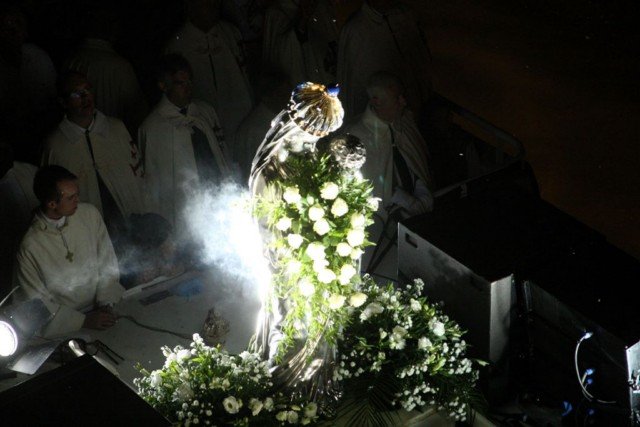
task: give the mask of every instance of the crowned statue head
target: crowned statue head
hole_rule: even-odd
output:
[[[324,85],[310,82],[306,82],[298,85],[293,91],[286,107],[276,117],[271,123],[271,127],[257,151],[252,163],[249,185],[255,192],[256,185],[260,178],[268,180],[278,175],[279,167],[286,159],[290,153],[303,153],[315,151],[317,141],[338,129],[343,123],[344,111],[338,98],[339,88],[335,86],[328,87]]]

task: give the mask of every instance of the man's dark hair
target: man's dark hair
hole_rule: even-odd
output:
[[[180,71],[187,71],[190,75],[194,75],[190,64],[186,58],[179,54],[173,53],[171,54],[167,54],[161,57],[157,64],[156,73],[157,81],[165,81],[169,77]]]
[[[79,78],[86,79],[86,75],[78,71],[74,70],[66,70],[58,75],[56,82],[56,87],[58,96],[62,98],[66,98],[70,95],[71,91],[70,84],[73,78]]]
[[[34,193],[38,199],[43,208],[48,202],[53,201],[60,202],[61,195],[58,190],[57,183],[64,181],[72,181],[77,180],[77,176],[72,173],[68,170],[58,165],[48,165],[40,168],[36,173],[34,178],[33,189]]]
[[[370,98],[372,97],[374,92],[378,89],[387,90],[391,88],[396,88],[400,94],[404,94],[405,90],[404,84],[400,78],[396,75],[390,72],[386,71],[378,71],[369,77],[366,87],[367,92]]]

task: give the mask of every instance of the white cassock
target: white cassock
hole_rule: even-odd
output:
[[[411,113],[406,110],[401,118],[391,125],[379,119],[368,106],[362,115],[358,117],[354,123],[346,127],[346,132],[358,137],[365,147],[366,151],[366,160],[361,169],[362,176],[371,181],[374,188],[373,195],[382,199],[378,214],[386,219],[385,208],[392,204],[402,206],[409,214],[414,215],[431,210],[433,205],[433,197],[431,191],[432,183],[429,169],[426,143],[419,132]],[[410,194],[403,190],[398,189],[398,179],[394,165],[392,140],[394,142],[407,165],[414,180],[414,191]]]
[[[121,213],[125,218],[134,213],[142,213],[147,211],[142,191],[143,181],[142,161],[137,149],[129,133],[121,120],[107,116],[96,110],[94,121],[89,128],[89,136],[95,160],[94,165],[84,129],[65,117],[54,132],[47,139],[42,161],[43,165],[59,165],[69,170],[77,176],[80,190],[80,200],[94,205],[102,212],[102,206],[97,175],[98,173],[115,201]]]
[[[33,181],[37,168],[29,163],[14,162],[13,167],[0,180],[0,289],[4,294],[11,287],[12,277],[12,270],[16,251],[20,242],[32,219],[34,209],[38,206],[38,201],[33,191]]]
[[[219,20],[206,34],[188,21],[169,43],[166,49],[166,53],[180,53],[187,59],[193,70],[193,96],[211,104],[218,113],[226,136],[231,138],[242,120],[252,110],[252,95],[244,63],[245,59],[241,44],[242,40],[239,30],[231,24]]]
[[[243,120],[236,133],[233,148],[234,159],[239,165],[244,183],[249,176],[253,159],[257,150],[271,126],[272,119],[278,115],[278,111],[274,111],[268,107],[264,102],[260,102],[248,116]]]
[[[405,96],[412,111],[419,111],[422,105],[428,98],[431,87],[430,76],[430,55],[426,39],[414,13],[404,5],[399,5],[384,16],[373,9],[365,2],[361,8],[345,25],[340,36],[338,63],[338,81],[341,86],[340,98],[348,118],[363,111],[368,102],[366,87],[368,80],[372,74],[381,71],[391,72],[401,79],[405,87]]]
[[[40,298],[54,317],[44,328],[43,335],[47,337],[71,332],[81,328],[85,319],[84,311],[95,307],[119,302],[124,290],[120,284],[117,260],[103,220],[96,208],[88,204],[80,203],[76,212],[71,216],[64,218],[63,226],[59,228],[51,221],[47,221],[41,212],[35,216],[18,249],[15,280],[20,287],[15,294],[15,300],[21,301],[33,298]]]
[[[132,65],[115,51],[110,42],[100,39],[87,38],[83,43],[68,64],[68,68],[85,74],[92,86],[97,108],[107,116],[119,118],[124,122],[130,133],[136,132],[139,125],[148,113],[148,106]]]
[[[319,0],[315,2],[315,7],[307,26],[307,33],[300,36],[295,30],[295,19],[299,6],[296,0],[278,0],[270,6],[265,15],[263,43],[263,64],[272,66],[285,72],[294,84],[310,81],[327,85],[336,82],[336,74],[338,30],[331,0]]]
[[[154,211],[163,216],[174,226],[174,230],[178,236],[189,229],[183,212],[189,198],[189,189],[198,184],[198,174],[192,139],[192,128],[195,127],[204,133],[216,162],[215,167],[223,178],[232,173],[232,167],[224,140],[215,135],[221,130],[216,112],[210,105],[205,102],[194,100],[188,107],[187,114],[183,115],[180,110],[164,96],[140,127],[138,138],[144,156],[146,189]]]

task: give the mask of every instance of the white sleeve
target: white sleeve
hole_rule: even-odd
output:
[[[413,216],[428,212],[433,210],[434,199],[432,193],[421,179],[417,179],[415,185],[413,195],[399,187],[395,187],[391,202],[405,209],[411,217]]]

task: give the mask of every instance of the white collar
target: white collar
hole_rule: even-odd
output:
[[[66,216],[62,216],[62,217],[58,219],[54,219],[50,218],[41,210],[39,210],[37,215],[40,218],[44,221],[46,225],[53,228],[58,230],[65,226],[67,222],[67,218]]]
[[[65,114],[64,118],[59,125],[59,127],[62,132],[69,140],[74,141],[78,140],[79,138],[83,138],[87,129],[89,130],[91,134],[105,134],[107,129],[107,123],[106,116],[97,109],[94,114],[94,118],[90,126],[86,129],[69,120]]]

